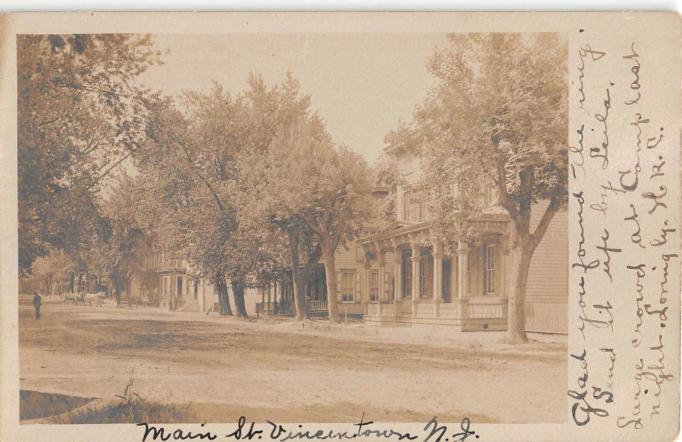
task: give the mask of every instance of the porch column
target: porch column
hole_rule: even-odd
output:
[[[467,243],[463,241],[459,241],[457,253],[458,259],[458,273],[457,271],[458,279],[458,299],[463,299],[467,297],[468,293],[468,286],[467,282],[468,270],[468,247]]]
[[[377,291],[378,289],[377,297],[378,297],[377,301],[380,305],[384,301],[386,301],[388,297],[386,293],[387,289],[385,282],[385,252],[381,249],[378,254],[378,264],[379,268],[378,272]]]
[[[504,298],[508,298],[508,272],[510,268],[508,268],[509,248],[508,240],[506,238],[501,240],[500,244],[499,259],[500,263],[499,278],[498,278],[500,286],[500,295]]]
[[[394,267],[394,291],[395,289],[394,298],[394,303],[400,303],[402,299],[402,281],[403,277],[402,272],[402,254],[399,248],[395,246]]]
[[[434,302],[438,303],[442,301],[443,299],[442,287],[443,283],[442,274],[442,260],[443,256],[442,251],[442,245],[436,244],[433,248],[434,251],[433,256],[433,265],[434,270],[433,275],[434,279],[433,284],[433,298]]]

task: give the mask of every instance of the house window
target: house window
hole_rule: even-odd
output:
[[[413,192],[408,190],[404,192],[403,197],[403,220],[413,222],[421,222],[425,214],[424,211],[424,205],[422,201]]]
[[[341,302],[348,303],[354,302],[354,293],[355,273],[352,271],[341,271]]]
[[[406,221],[410,221],[411,219],[410,206],[411,208],[410,203],[412,198],[411,191],[405,191],[403,194],[403,220]]]
[[[490,244],[485,246],[484,251],[484,286],[485,294],[491,294],[495,293],[495,244]]]
[[[377,303],[379,300],[379,283],[378,270],[369,270],[369,301],[372,303]]]
[[[180,297],[183,295],[183,278],[182,276],[178,276],[177,279],[177,288],[176,295]]]

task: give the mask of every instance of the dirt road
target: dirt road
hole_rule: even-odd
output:
[[[343,325],[329,332],[321,326],[301,332],[300,325],[292,320],[246,322],[238,319],[175,316],[153,312],[47,303],[41,321],[32,319],[30,306],[20,305],[20,382],[22,390],[56,393],[85,397],[108,397],[121,392],[126,384],[133,378],[133,390],[143,398],[191,405],[194,411],[206,422],[233,422],[240,414],[254,420],[325,422],[353,422],[363,414],[375,421],[427,421],[436,414],[442,421],[459,421],[466,414],[473,422],[557,422],[564,420],[566,405],[566,345],[535,342],[519,349],[493,341],[474,344],[466,335],[456,343],[438,344],[438,340],[429,340],[429,344],[400,342],[402,336],[413,336],[397,327],[382,331],[381,336],[393,336],[392,341],[364,333],[366,325]],[[440,333],[453,333],[444,328]]]

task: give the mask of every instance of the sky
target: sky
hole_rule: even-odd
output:
[[[445,44],[445,34],[253,34],[194,35],[180,34],[154,35],[155,44],[163,53],[164,64],[151,68],[140,77],[141,82],[168,95],[177,96],[185,90],[208,92],[214,80],[234,95],[246,89],[248,76],[252,72],[262,75],[268,85],[279,83],[289,71],[300,82],[302,92],[311,96],[311,108],[327,122],[327,128],[337,144],[344,144],[365,156],[372,163],[383,151],[385,134],[397,127],[400,119],[409,121],[416,105],[423,101],[433,81],[433,77],[427,72],[426,63],[435,48]]]

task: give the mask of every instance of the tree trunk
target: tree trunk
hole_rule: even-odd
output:
[[[74,293],[75,291],[75,274],[74,272],[70,272],[69,277],[69,291],[70,293]]]
[[[528,276],[532,254],[532,250],[530,240],[527,235],[520,238],[512,250],[514,267],[512,291],[509,297],[508,316],[508,334],[507,338],[509,342],[515,344],[527,342],[525,318],[525,299]]]
[[[77,283],[77,287],[79,295],[82,291],[83,293],[83,274],[81,273],[78,274]]]
[[[307,317],[307,311],[304,291],[305,281],[301,276],[299,249],[299,240],[297,235],[290,231],[288,233],[292,268],[293,298],[294,298],[295,316],[298,320],[302,320]]]
[[[119,306],[121,301],[120,285],[118,280],[117,278],[113,280],[114,290],[114,296],[116,305]]]
[[[131,308],[132,306],[133,301],[132,300],[132,276],[129,276],[126,281],[128,297],[128,307]]]
[[[336,270],[335,259],[335,254],[332,246],[325,242],[323,246],[324,266],[325,267],[327,292],[328,314],[330,321],[336,323],[341,322],[338,313],[337,286]]]
[[[266,307],[265,300],[265,287],[262,287],[260,288],[261,292],[261,313],[264,317],[265,311],[265,305]],[[268,292],[269,290],[269,281],[268,283]]]
[[[275,315],[278,313],[277,308],[277,279],[275,279],[275,289],[273,295],[273,299],[274,301],[272,307],[272,314]],[[282,298],[282,296],[280,293],[279,297]]]
[[[217,277],[216,285],[218,289],[219,307],[219,314],[225,316],[231,316],[232,312],[231,307],[229,301],[229,297],[227,285],[224,276],[221,275]]]
[[[306,279],[302,273],[300,269],[296,270],[292,270],[293,276],[293,292],[294,303],[296,312],[296,319],[301,320],[308,318],[308,314],[307,307],[305,299],[305,287]]]
[[[245,286],[243,282],[236,278],[231,278],[231,284],[233,292],[233,296],[235,301],[235,306],[239,317],[247,318],[248,316],[245,306],[244,294]]]

